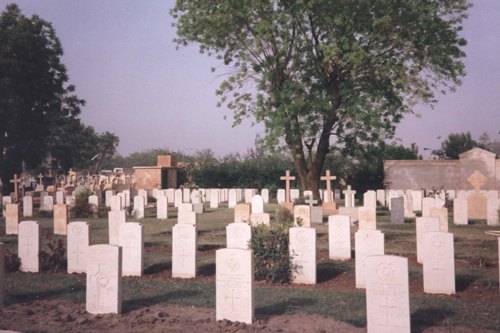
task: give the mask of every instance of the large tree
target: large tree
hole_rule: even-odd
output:
[[[67,70],[61,60],[63,49],[54,29],[50,23],[35,15],[30,18],[23,15],[17,5],[11,3],[0,15],[0,175],[5,179],[21,171],[22,161],[27,168],[36,168],[48,157],[55,159],[62,168],[66,170],[71,167],[88,167],[92,157],[98,153],[104,156],[114,153],[118,141],[117,137],[110,133],[97,134],[92,127],[84,125],[79,117],[85,101],[76,96],[75,87],[69,84]]]
[[[433,104],[436,91],[452,89],[459,84],[464,72],[462,47],[467,43],[459,34],[469,3],[465,0],[297,0],[282,1],[248,0],[178,0],[171,11],[177,28],[177,44],[199,43],[201,51],[216,55],[225,65],[227,75],[217,92],[221,97],[221,102],[234,112],[234,125],[239,124],[244,117],[253,116],[257,122],[263,122],[266,129],[266,138],[269,144],[285,143],[291,154],[303,188],[312,190],[318,194],[319,178],[331,146],[346,147],[365,141],[385,140],[393,135],[395,127],[405,113],[412,113],[415,103]]]
[[[65,66],[60,62],[63,51],[60,43],[51,24],[35,15],[30,18],[23,15],[17,5],[11,3],[0,16],[0,151],[4,154],[0,155],[0,167],[18,172],[21,167],[21,160],[25,162],[27,167],[37,166],[46,156],[50,148],[54,132],[63,121],[76,119],[84,102],[73,94],[74,87],[67,84],[68,78]]]
[[[487,148],[482,144],[473,139],[470,132],[462,133],[450,133],[446,139],[441,143],[441,148],[437,150],[433,150],[431,153],[439,159],[459,159],[460,154],[474,148],[474,147]]]

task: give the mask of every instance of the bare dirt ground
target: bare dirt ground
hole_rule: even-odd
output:
[[[163,332],[285,332],[301,332],[305,333],[322,332],[334,332],[357,333],[366,332],[366,328],[359,328],[331,319],[315,315],[298,314],[274,316],[256,319],[253,325],[215,320],[215,309],[158,305],[135,310],[119,315],[93,315],[86,312],[83,304],[76,304],[54,300],[42,300],[32,302],[13,305],[4,309],[0,317],[0,326],[4,329],[26,332],[32,331],[41,332],[146,332],[150,333]],[[431,333],[441,333],[445,332],[462,333],[494,333],[490,330],[482,330],[459,327],[432,327],[418,332]]]

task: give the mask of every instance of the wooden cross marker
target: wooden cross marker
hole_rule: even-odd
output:
[[[18,193],[19,187],[18,187],[21,182],[21,179],[17,177],[17,174],[15,174],[13,180],[9,180],[11,181],[9,182],[14,184],[15,200],[16,203],[19,202],[19,197]]]
[[[334,176],[330,174],[330,170],[326,170],[326,175],[319,178],[322,180],[326,181],[327,191],[327,197],[324,201],[328,203],[329,203],[332,197],[331,182],[332,181],[336,179],[336,176]]]
[[[480,187],[484,185],[486,181],[486,179],[482,173],[477,170],[475,170],[467,179],[470,184],[473,185],[475,192],[479,192],[480,191]]]
[[[290,176],[290,171],[288,170],[286,170],[286,175],[281,177],[280,178],[280,179],[285,181],[286,188],[285,193],[285,202],[289,203],[290,202],[290,182],[291,180],[295,180],[297,178],[294,176]]]

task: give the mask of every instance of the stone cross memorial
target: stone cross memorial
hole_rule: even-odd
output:
[[[10,180],[11,181],[9,182],[14,184],[14,203],[19,203],[19,184],[21,183],[21,179],[19,178],[18,177],[16,173],[14,176],[14,179]]]
[[[294,176],[290,176],[290,171],[288,170],[286,170],[286,172],[285,176],[281,176],[280,179],[284,181],[285,181],[285,201],[284,205],[288,208],[290,209],[293,204],[291,201],[290,190],[290,182],[291,180],[295,180],[297,178]]]
[[[120,314],[122,302],[121,287],[122,283],[121,279],[122,249],[120,246],[100,244],[89,246],[87,259],[86,292],[86,311],[92,314],[104,314],[111,313]]]
[[[239,249],[220,249],[216,251],[216,320],[223,320],[236,321],[248,324],[252,324],[254,315],[254,264],[253,253],[251,250]]]
[[[485,176],[476,169],[467,179],[470,184],[474,187],[474,192],[468,196],[468,218],[473,219],[487,219],[487,197],[480,192],[480,188],[485,184],[486,180]]]

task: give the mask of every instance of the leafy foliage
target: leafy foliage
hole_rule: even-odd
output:
[[[75,204],[72,208],[72,215],[78,218],[83,217],[81,218],[90,217],[96,215],[98,208],[90,204],[88,198],[94,193],[89,189],[84,189],[86,190],[79,191],[75,197]]]
[[[289,228],[293,222],[293,215],[290,219],[290,212],[284,208],[280,208],[276,214],[276,223],[270,226],[264,225],[259,225],[252,228],[252,236],[250,244],[250,249],[254,252],[255,266],[255,278],[258,280],[264,280],[271,283],[287,283],[290,281],[292,272],[294,268],[291,259],[289,251]],[[284,212],[286,210],[288,214]]]
[[[60,238],[54,238],[50,232],[45,232],[45,238],[47,241],[48,251],[40,251],[39,255],[41,264],[42,271],[53,271],[53,272],[65,270],[66,266],[66,259],[64,258],[66,250],[64,244],[64,240]]]
[[[304,189],[310,189],[317,193],[320,174],[334,137],[336,147],[353,147],[362,142],[378,141],[392,136],[396,125],[405,114],[414,112],[413,107],[417,102],[433,104],[436,90],[453,90],[465,73],[462,59],[465,55],[461,48],[467,43],[459,34],[469,3],[465,0],[440,1],[416,0],[410,1],[388,0],[333,1],[323,0],[291,1],[214,1],[178,0],[171,13],[176,21],[177,35],[176,43],[180,46],[193,42],[199,44],[200,51],[216,55],[229,71],[217,92],[221,104],[233,111],[235,126],[249,116],[265,124],[267,144],[274,146],[283,142],[289,150]]]
[[[473,139],[472,139],[470,131],[465,133],[453,133],[449,134],[447,138],[441,143],[441,149],[437,150],[433,150],[432,153],[434,155],[439,159],[459,159],[460,154],[469,150],[475,147],[479,147],[484,148],[484,146]]]
[[[5,271],[8,272],[14,272],[19,270],[21,264],[21,260],[18,256],[18,255],[10,251],[9,249],[5,248],[4,251],[5,251],[4,256],[4,263]]]

